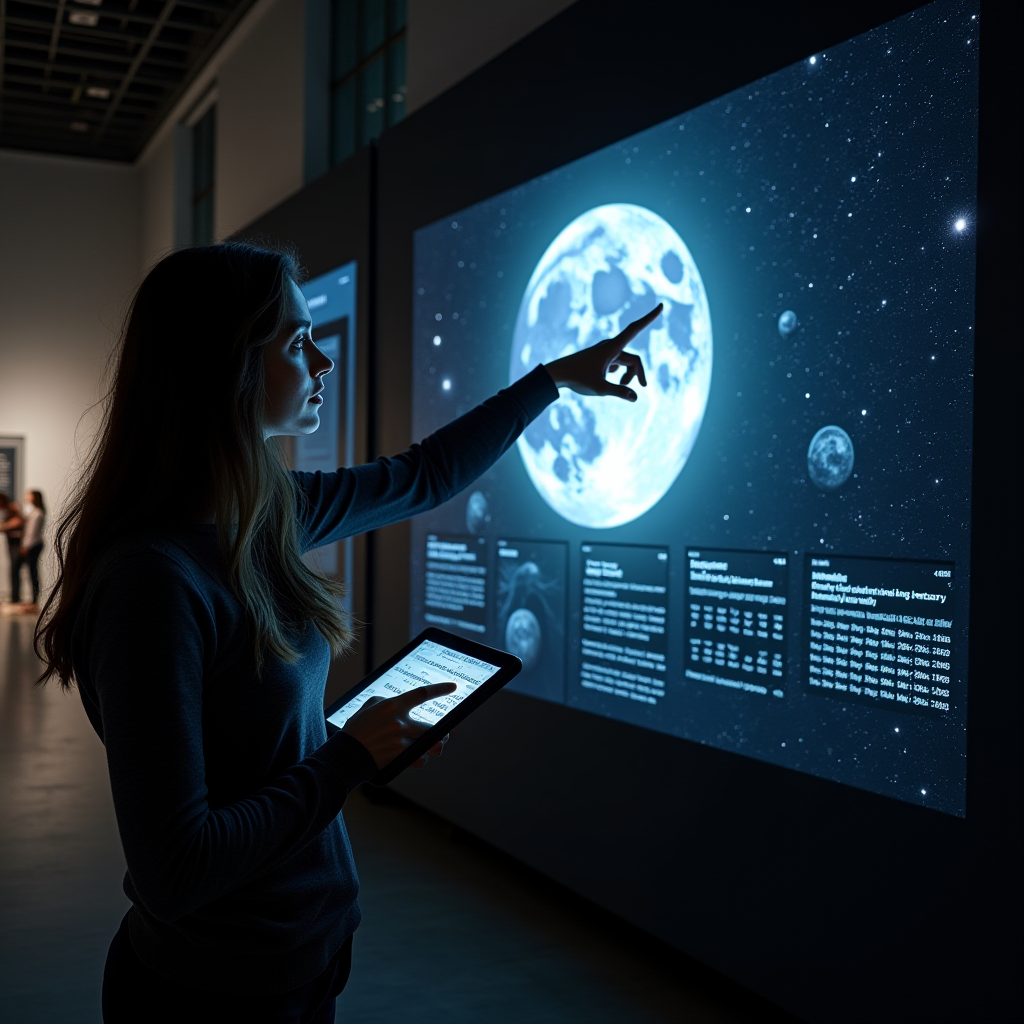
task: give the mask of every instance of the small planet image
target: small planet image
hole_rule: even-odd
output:
[[[778,323],[778,329],[780,334],[783,338],[787,338],[795,331],[799,324],[797,316],[792,310],[786,310],[779,316]]]
[[[643,358],[649,386],[632,385],[640,399],[634,404],[611,398],[586,397],[567,391],[518,438],[518,449],[533,486],[550,508],[571,523],[590,528],[613,528],[637,519],[658,503],[679,476],[699,434],[708,399],[712,368],[713,342],[709,306],[701,276],[687,246],[669,223],[644,206],[620,203],[598,206],[578,216],[555,237],[536,265],[523,296],[513,334],[509,376],[514,382],[540,363],[550,361],[613,336],[660,302],[665,305],[661,317],[628,346]]]
[[[854,448],[852,440],[845,430],[835,425],[828,425],[817,431],[810,442],[807,455],[808,472],[814,484],[821,489],[827,491],[834,491],[841,487],[850,477],[854,464]]]
[[[524,671],[529,671],[539,661],[542,639],[541,627],[537,617],[531,610],[522,607],[513,611],[507,621],[505,632],[505,650],[522,660]]]
[[[466,508],[466,526],[470,533],[476,535],[482,533],[491,518],[489,504],[485,495],[479,491],[474,491],[468,498]]]

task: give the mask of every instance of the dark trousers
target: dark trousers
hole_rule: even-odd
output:
[[[20,603],[20,571],[21,567],[20,538],[14,538],[7,536],[8,544],[10,579],[10,602],[15,603]]]
[[[22,564],[28,567],[31,584],[32,603],[37,604],[39,599],[40,591],[38,564],[43,547],[42,542],[29,548],[22,558]]]
[[[104,1024],[181,1024],[186,1021],[241,1022],[248,1024],[335,1024],[335,998],[344,988],[350,972],[352,939],[348,939],[322,974],[302,987],[282,993],[252,993],[222,994],[188,988],[165,978],[145,965],[135,952],[129,937],[128,911],[110,945],[104,971],[102,991],[102,1012]]]

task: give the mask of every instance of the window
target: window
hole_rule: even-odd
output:
[[[340,163],[375,138],[387,127],[401,121],[405,111],[406,77],[406,0],[332,0],[331,163]]]
[[[214,213],[215,171],[216,105],[211,105],[192,128],[192,184],[191,195],[192,227],[191,236],[193,245],[209,245],[215,241]]]

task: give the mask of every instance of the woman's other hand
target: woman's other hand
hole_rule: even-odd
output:
[[[642,360],[638,354],[623,351],[626,345],[648,326],[661,314],[663,305],[659,304],[650,313],[628,325],[619,335],[545,365],[557,387],[566,387],[582,395],[615,396],[631,402],[637,399],[636,393],[626,386],[635,378],[645,388],[647,383]],[[617,384],[608,380],[607,375],[622,367],[625,371]]]
[[[414,707],[454,692],[458,687],[453,683],[440,683],[415,688],[395,697],[387,699],[371,699],[347,722],[343,730],[361,743],[370,753],[380,770],[406,750],[410,744],[428,730],[429,726],[411,719],[409,714]],[[448,737],[446,736],[428,750],[427,754],[414,763],[413,767],[424,767],[430,757],[439,756]]]

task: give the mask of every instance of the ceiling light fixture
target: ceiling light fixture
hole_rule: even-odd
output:
[[[86,122],[78,121],[71,122],[69,126],[71,131],[79,133],[87,132],[89,127]]]
[[[93,12],[73,10],[69,14],[68,19],[70,23],[78,26],[95,27],[98,23],[99,19],[99,15]]]
[[[102,100],[107,100],[110,96],[110,89],[106,87],[94,86],[89,86],[86,90],[86,95],[90,98]]]

